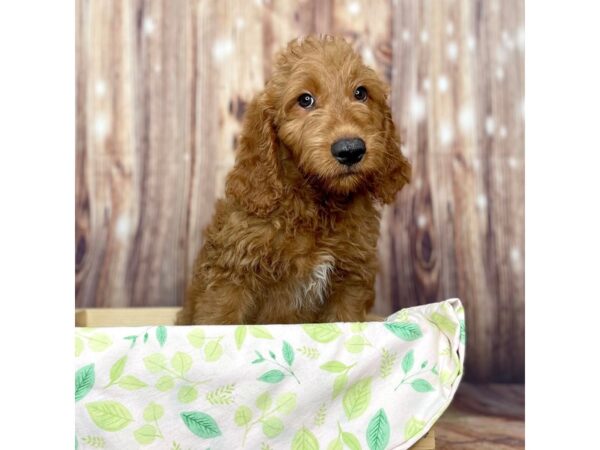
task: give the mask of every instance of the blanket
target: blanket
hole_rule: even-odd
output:
[[[226,449],[359,450],[407,449],[425,434],[448,406],[459,384],[463,371],[466,333],[463,308],[458,298],[442,302],[404,309],[388,317],[384,322],[280,325],[116,327],[112,328],[77,328],[75,339],[75,390],[76,448],[133,449]]]

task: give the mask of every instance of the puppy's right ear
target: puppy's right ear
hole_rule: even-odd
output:
[[[401,152],[401,143],[392,118],[391,110],[387,104],[384,108],[384,123],[383,128],[385,137],[386,155],[385,167],[380,174],[380,178],[374,186],[373,193],[376,199],[385,204],[391,204],[395,199],[396,193],[405,185],[410,182],[411,174],[411,164]]]
[[[226,183],[226,195],[234,199],[249,212],[261,216],[265,216],[272,212],[282,194],[283,186],[280,173],[281,169],[278,156],[278,141],[273,120],[273,110],[268,104],[266,94],[262,92],[254,98],[247,109],[237,151],[235,166],[229,174]]]

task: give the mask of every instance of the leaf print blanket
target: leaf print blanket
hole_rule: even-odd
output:
[[[76,449],[225,449],[359,450],[407,449],[425,434],[450,403],[462,376],[465,347],[464,311],[458,298],[442,302],[405,309],[387,318],[385,322],[285,325],[77,328],[75,339],[76,366],[75,371]]]

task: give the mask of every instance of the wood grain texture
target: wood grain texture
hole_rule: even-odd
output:
[[[454,400],[450,407],[442,416],[435,425],[436,437],[436,448],[440,450],[513,450],[525,448],[525,411],[524,386],[508,384],[484,384],[480,385],[463,383],[457,392]]]
[[[201,231],[210,220],[215,200],[223,193],[225,175],[234,163],[236,139],[247,104],[268,78],[274,53],[293,37],[310,33],[343,34],[392,87],[391,105],[404,142],[404,150],[413,164],[413,183],[400,193],[395,204],[384,211],[379,251],[381,259],[375,313],[385,315],[402,308],[459,296],[466,306],[468,334],[466,378],[474,380],[524,381],[524,235],[523,0],[393,0],[215,1],[201,0],[105,2],[101,0],[77,0],[76,237],[76,302],[78,307],[174,306],[180,304],[195,256],[202,243]]]

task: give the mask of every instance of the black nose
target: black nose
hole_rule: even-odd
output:
[[[332,155],[342,164],[349,166],[358,163],[363,157],[366,151],[365,142],[359,138],[354,138],[350,139],[341,139],[332,144],[331,149]]]

